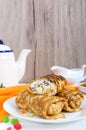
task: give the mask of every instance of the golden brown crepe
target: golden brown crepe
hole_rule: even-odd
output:
[[[39,95],[30,93],[28,90],[29,89],[24,89],[26,90],[21,91],[17,96],[15,101],[17,106],[20,108],[22,108],[30,112],[32,112],[37,115],[43,118],[48,119],[52,119],[63,118],[64,116],[63,112],[62,114],[61,112],[65,104],[66,101],[67,100],[61,97],[55,96],[41,95],[41,94]]]
[[[70,90],[66,89],[63,89],[65,90],[61,90],[63,91],[57,94],[59,95],[56,96],[60,96],[67,99],[68,100],[64,106],[64,108],[62,108],[66,111],[72,112],[80,110],[80,106],[84,98],[83,94],[81,92],[77,91]]]
[[[28,85],[28,90],[30,93],[37,94],[42,94],[51,95],[55,95],[57,93],[62,91],[67,82],[67,81],[63,76],[59,75],[58,76],[54,74],[49,74],[51,75],[47,75],[40,78],[38,78],[29,82]]]

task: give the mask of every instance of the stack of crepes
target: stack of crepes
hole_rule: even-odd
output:
[[[19,108],[22,108],[30,112],[34,113],[34,114],[46,119],[52,119],[63,118],[66,116],[63,114],[63,110],[69,112],[74,112],[80,110],[80,106],[84,98],[83,94],[77,90],[73,90],[65,89],[66,84],[67,86],[67,81],[64,77],[60,75],[50,74],[37,79],[33,80],[27,84],[28,86],[29,87],[25,89],[20,92],[17,96],[15,100],[16,104]]]

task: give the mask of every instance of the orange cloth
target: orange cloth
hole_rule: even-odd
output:
[[[78,86],[74,85],[65,85],[64,88],[71,90],[78,90]]]
[[[22,85],[12,86],[4,88],[0,88],[0,122],[2,122],[2,120],[5,115],[10,115],[4,110],[3,106],[3,103],[8,99],[12,97],[17,95],[21,90],[28,88],[28,85],[24,84],[26,85]]]

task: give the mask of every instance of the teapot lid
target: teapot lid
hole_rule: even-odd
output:
[[[3,40],[0,39],[0,53],[11,52],[12,52],[14,51],[9,48],[11,47],[6,46]]]

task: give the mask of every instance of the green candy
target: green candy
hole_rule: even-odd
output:
[[[9,121],[9,117],[8,116],[4,116],[2,120],[4,123],[8,123]]]
[[[19,123],[19,120],[17,118],[13,118],[12,120],[11,118],[11,124]]]

